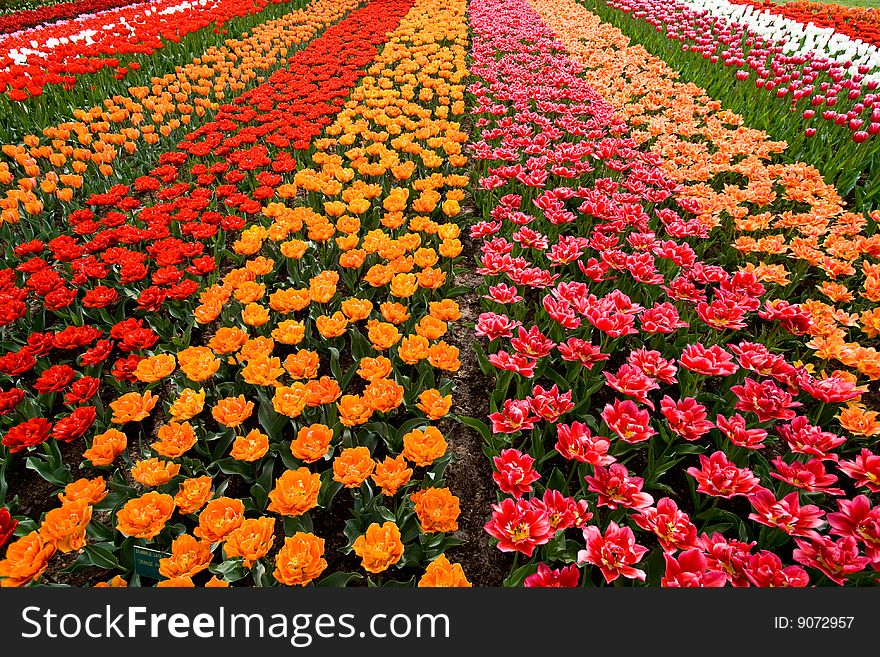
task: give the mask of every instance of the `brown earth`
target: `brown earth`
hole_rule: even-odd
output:
[[[484,527],[491,515],[491,505],[496,502],[496,491],[492,478],[492,468],[483,451],[483,439],[477,431],[461,423],[449,422],[446,437],[455,459],[449,467],[446,478],[449,488],[460,498],[461,513],[457,535],[464,543],[449,551],[449,559],[460,562],[469,580],[476,586],[501,586],[505,576],[510,570],[512,558],[492,545]],[[478,291],[483,279],[475,271],[476,246],[465,230],[460,238],[463,244],[462,261],[464,267],[455,274],[454,286],[468,286],[472,291],[456,299],[463,317],[451,326],[448,339],[459,348],[461,367],[454,377],[456,386],[454,396],[456,414],[483,419],[489,414],[489,398],[494,382],[482,372],[471,345],[474,339],[473,325],[481,311]]]

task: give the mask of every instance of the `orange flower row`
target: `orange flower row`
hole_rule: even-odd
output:
[[[114,164],[121,155],[136,153],[142,143],[153,144],[190,124],[193,116],[200,117],[215,112],[225,98],[239,93],[253,83],[263,83],[266,73],[283,61],[290,49],[311,39],[318,33],[361,4],[363,0],[313,0],[308,6],[262,24],[240,39],[227,39],[221,46],[213,46],[191,62],[161,77],[153,77],[151,87],[130,87],[128,96],[115,96],[94,107],[72,111],[73,120],[44,128],[42,135],[27,135],[21,145],[3,144],[2,151],[9,161],[0,161],[0,189],[6,188],[5,197],[0,200],[0,224],[18,222],[22,213],[38,215],[49,197],[68,203],[84,183],[83,177],[91,171],[105,177],[112,176]]]
[[[223,543],[225,559],[240,557],[245,568],[276,550],[274,578],[284,585],[307,585],[328,569],[323,538],[301,530],[272,547],[270,525],[278,518],[301,521],[320,509],[322,492],[335,485],[355,496],[372,495],[373,487],[408,513],[397,521],[364,521],[364,531],[350,546],[368,573],[380,573],[403,561],[403,522],[415,522],[423,534],[440,535],[458,530],[459,500],[450,490],[422,473],[448,456],[448,443],[433,422],[449,414],[453,401],[448,376],[460,369],[459,349],[448,341],[449,325],[462,317],[456,302],[446,297],[453,261],[462,250],[458,217],[468,181],[463,145],[467,137],[453,117],[463,114],[467,33],[464,0],[445,8],[439,0],[419,0],[399,25],[317,147],[311,159],[262,211],[230,247],[244,261],[202,292],[192,321],[211,330],[202,342],[173,353],[157,353],[140,361],[133,374],[148,389],[126,393],[110,403],[113,424],[123,425],[155,416],[159,423],[147,454],[129,472],[140,486],[156,489],[128,502],[116,516],[121,533],[150,540],[159,536],[176,510],[184,515],[198,513],[198,528],[173,540],[171,557],[162,561],[163,586],[192,586],[192,578],[214,562],[210,544]],[[228,460],[260,470],[279,455],[286,465],[266,492],[265,516],[246,519],[242,500],[214,496],[211,477],[188,470],[218,425],[229,437]],[[389,421],[395,414],[424,420],[402,434],[398,449],[363,444],[363,424]],[[95,436],[84,456],[97,466],[112,465],[125,448],[125,436],[113,428]],[[469,586],[461,568],[438,553],[421,577],[420,586]],[[163,404],[155,390],[177,391]]]

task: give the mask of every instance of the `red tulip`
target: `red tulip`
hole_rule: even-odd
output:
[[[698,481],[697,490],[706,495],[728,499],[738,496],[748,496],[760,490],[760,481],[749,468],[737,468],[720,450],[708,456],[700,454],[699,458],[701,465],[700,469],[693,467],[688,468],[686,472]]]
[[[665,576],[660,580],[663,587],[684,588],[723,587],[727,582],[727,577],[722,571],[712,569],[708,557],[698,549],[692,549],[682,552],[677,558],[668,553],[664,555],[666,566]]]
[[[523,585],[527,587],[558,588],[569,587],[573,588],[579,586],[580,574],[578,567],[574,564],[558,569],[552,569],[544,563],[539,563],[537,572],[525,578]]]
[[[823,525],[822,517],[825,513],[815,505],[800,505],[797,492],[793,492],[778,501],[770,491],[762,488],[748,498],[756,512],[749,515],[749,519],[771,527],[777,528],[789,535],[813,538],[818,538],[819,534],[815,530]]]
[[[11,539],[18,522],[18,521],[12,518],[10,513],[7,508],[0,507],[0,549]]]
[[[621,576],[631,579],[645,580],[646,576],[645,572],[634,567],[642,558],[647,551],[645,547],[636,544],[632,530],[628,527],[621,527],[611,521],[604,535],[596,525],[586,526],[583,531],[586,542],[586,549],[578,552],[578,565],[588,563],[599,567],[606,581],[610,583]]]
[[[551,525],[543,511],[537,509],[524,500],[517,501],[511,498],[506,498],[501,502],[492,506],[493,513],[490,521],[485,525],[485,529],[488,533],[499,541],[498,549],[504,552],[518,551],[531,558],[536,547],[547,543],[552,537]]]
[[[594,466],[594,475],[585,477],[590,491],[598,494],[598,505],[614,509],[621,507],[633,509],[645,509],[653,503],[652,495],[642,492],[644,481],[641,477],[631,476],[625,465],[614,463],[607,469],[600,466]]]
[[[649,412],[638,409],[635,403],[630,400],[616,400],[611,404],[607,404],[600,415],[610,429],[616,433],[623,441],[630,443],[636,443],[646,441],[657,433],[651,426]]]
[[[779,557],[771,552],[765,550],[748,558],[745,570],[746,576],[753,585],[766,588],[771,587],[775,588],[790,587],[795,588],[809,586],[809,577],[805,569],[799,566],[791,566],[785,567]]]
[[[665,497],[657,502],[656,508],[650,507],[644,510],[638,515],[633,515],[633,520],[640,528],[654,533],[658,538],[661,546],[666,553],[673,553],[679,550],[686,550],[697,546],[697,529],[686,513],[682,512],[671,498]]]
[[[793,552],[794,560],[806,566],[818,569],[839,585],[843,585],[848,575],[860,572],[872,561],[867,557],[860,556],[856,540],[851,536],[843,537],[835,541],[825,537],[817,536],[811,540],[795,539],[797,547]]]
[[[880,456],[874,454],[866,448],[862,448],[860,452],[853,461],[840,461],[838,465],[839,469],[853,479],[854,479],[857,486],[864,487],[870,491],[876,493],[880,493]]]
[[[541,477],[534,468],[534,458],[515,449],[504,449],[500,455],[493,458],[493,462],[496,469],[492,477],[503,493],[514,495],[517,499],[532,491],[532,484]]]

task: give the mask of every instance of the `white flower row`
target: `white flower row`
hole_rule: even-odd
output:
[[[725,0],[685,0],[685,4],[692,9],[706,11],[712,15],[746,27],[751,33],[778,42],[784,42],[783,49],[787,55],[808,55],[812,53],[832,59],[841,63],[852,62],[849,71],[851,75],[857,73],[859,65],[869,66],[870,74],[867,79],[874,78],[880,80],[880,50],[873,44],[854,39],[831,28],[815,26],[812,22],[804,23],[763,10],[759,11],[748,5],[734,4]]]

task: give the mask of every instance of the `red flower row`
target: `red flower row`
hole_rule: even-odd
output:
[[[136,3],[132,0],[75,0],[70,2],[63,2],[34,9],[27,9],[0,16],[0,33],[11,33],[42,24],[72,18],[87,13],[93,13]]]
[[[128,6],[58,24],[51,24],[18,33],[0,37],[0,93],[5,92],[13,101],[25,101],[28,97],[40,95],[47,85],[61,85],[66,89],[73,88],[79,76],[98,72],[106,68],[116,69],[116,77],[123,78],[130,70],[139,68],[139,63],[125,59],[135,55],[151,55],[169,41],[176,42],[187,35],[212,25],[217,29],[231,19],[261,12],[268,4],[277,4],[282,0],[208,0],[205,4],[191,3],[187,0],[156,0],[152,2]]]
[[[101,383],[103,363],[115,353],[119,355],[109,373],[119,381],[133,381],[132,372],[142,357],[136,353],[154,346],[161,338],[154,328],[171,327],[167,313],[176,313],[202,287],[200,281],[218,267],[213,252],[225,232],[241,230],[292,176],[297,164],[290,149],[308,150],[312,139],[333,118],[386,37],[410,8],[412,1],[376,0],[356,11],[290,59],[289,67],[272,75],[267,82],[221,107],[214,121],[188,134],[175,151],[164,153],[151,175],[138,178],[133,187],[120,185],[87,200],[89,207],[70,214],[71,234],[62,234],[47,242],[34,240],[14,249],[22,262],[14,269],[0,270],[0,305],[6,312],[2,324],[14,324],[10,335],[23,346],[0,356],[0,372],[14,384],[0,393],[0,416],[11,414],[21,405],[21,417],[1,441],[16,452],[49,439],[76,440],[95,422],[95,408],[82,406],[54,423],[44,419],[20,421],[35,414],[51,417],[56,395],[70,408],[90,401]],[[27,302],[41,304],[65,319],[85,318],[91,325],[36,331],[24,326],[40,313],[27,312]],[[37,413],[23,410],[31,396],[51,409]],[[142,318],[131,317],[132,310],[141,311]],[[82,375],[72,367],[78,362]]]

